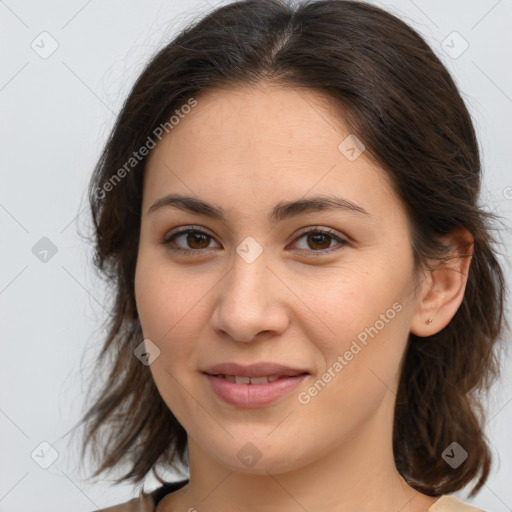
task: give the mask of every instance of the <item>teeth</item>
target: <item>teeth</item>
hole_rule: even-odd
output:
[[[263,384],[269,382],[267,377],[265,376],[261,377],[251,378],[250,379],[251,384]]]
[[[268,382],[273,382],[279,379],[279,376],[273,375],[275,376],[249,377],[243,376],[221,375],[216,376],[222,378],[230,382],[240,384],[264,384]]]

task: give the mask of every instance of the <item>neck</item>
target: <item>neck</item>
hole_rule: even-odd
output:
[[[260,474],[240,473],[218,463],[190,437],[188,447],[189,454],[190,482],[183,488],[165,498],[158,507],[158,512],[173,512],[177,510],[192,510],[214,512],[229,510],[288,512],[303,510],[318,512],[328,510],[344,512],[373,512],[377,510],[384,512],[426,512],[436,499],[418,492],[407,484],[396,469],[392,449],[392,419],[389,415],[389,407],[383,407],[373,419],[338,446],[333,447],[327,453],[315,454],[315,459],[287,472],[273,473],[269,470]]]

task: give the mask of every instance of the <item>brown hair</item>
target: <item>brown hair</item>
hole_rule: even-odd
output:
[[[246,0],[219,7],[186,29],[153,57],[137,80],[125,102],[92,177],[89,192],[94,227],[95,263],[115,291],[113,313],[108,325],[108,335],[97,361],[97,372],[106,367],[108,376],[81,422],[85,428],[82,456],[90,446],[100,465],[92,477],[127,462],[130,470],[115,483],[126,481],[141,482],[151,469],[160,482],[155,466],[171,467],[186,463],[187,434],[159,395],[149,369],[132,354],[143,338],[134,298],[134,279],[139,238],[143,175],[146,157],[127,171],[126,163],[182,105],[215,86],[253,85],[262,80],[319,90],[336,102],[350,131],[365,143],[367,153],[388,173],[409,215],[415,268],[425,268],[429,259],[445,257],[446,249],[438,238],[463,226],[474,236],[473,255],[463,302],[448,326],[426,339],[410,335],[396,401],[393,443],[397,471],[418,491],[433,496],[454,492],[478,477],[472,496],[484,485],[490,470],[491,454],[483,431],[484,417],[479,392],[488,390],[499,371],[496,343],[504,327],[504,279],[491,236],[492,222],[496,217],[478,206],[481,172],[478,145],[470,116],[451,76],[424,40],[405,23],[382,9],[357,1],[332,0],[308,1],[296,6],[283,0]],[[455,470],[450,467],[440,455],[454,440],[469,452],[468,459]],[[112,182],[115,173],[123,178]]]

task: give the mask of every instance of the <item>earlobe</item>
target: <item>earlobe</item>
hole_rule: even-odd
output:
[[[417,296],[416,310],[412,319],[410,331],[417,336],[424,337],[430,336],[442,330],[451,320],[461,305],[464,295],[468,278],[470,265],[472,257],[474,240],[470,232],[464,228],[459,228],[441,238],[442,242],[449,247],[449,252],[444,258],[430,262],[433,268],[429,271],[422,283],[420,292]]]

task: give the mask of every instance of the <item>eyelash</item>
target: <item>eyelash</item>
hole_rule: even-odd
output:
[[[193,233],[204,235],[212,239],[215,238],[200,229],[194,229],[187,227],[174,232],[173,232],[166,236],[162,242],[162,245],[166,246],[172,251],[184,254],[190,254],[208,250],[208,248],[202,249],[186,249],[179,247],[172,247],[171,244],[176,238],[184,234]],[[298,235],[294,242],[301,238],[311,234],[318,234],[327,235],[333,238],[341,247],[349,245],[348,241],[342,238],[333,230],[328,228],[321,229],[317,227],[312,227]],[[329,248],[324,250],[316,250],[299,249],[299,251],[304,251],[312,253],[314,257],[332,253],[334,251],[340,249],[333,248]]]

